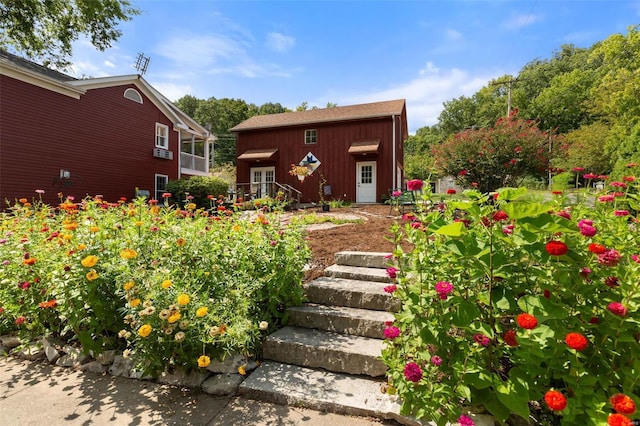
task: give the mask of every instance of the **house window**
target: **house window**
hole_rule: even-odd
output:
[[[141,104],[143,103],[143,99],[141,95],[137,90],[131,88],[127,88],[124,93],[124,97],[128,99],[136,102]]]
[[[168,177],[169,176],[165,175],[156,174],[155,177],[155,199],[161,201],[163,200],[162,194],[166,192],[166,186],[168,182]]]
[[[305,144],[316,144],[317,142],[317,133],[316,129],[311,129],[309,130],[305,130]]]
[[[167,149],[169,148],[168,132],[169,134],[168,126],[156,122],[156,133],[155,146],[160,148]]]

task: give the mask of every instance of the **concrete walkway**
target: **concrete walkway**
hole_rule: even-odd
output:
[[[344,425],[355,426],[392,425],[396,423],[363,418],[344,416],[304,409],[271,404],[235,397],[213,397],[199,391],[178,388],[151,382],[75,371],[38,362],[26,361],[9,357],[0,359],[0,424],[10,426],[33,425],[191,425],[283,425],[330,426]]]

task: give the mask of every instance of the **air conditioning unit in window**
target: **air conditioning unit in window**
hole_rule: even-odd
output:
[[[173,153],[172,151],[161,148],[156,147],[153,151],[153,156],[157,158],[167,159],[168,160],[172,160],[173,158]]]

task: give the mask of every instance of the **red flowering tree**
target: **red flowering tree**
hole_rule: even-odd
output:
[[[472,186],[483,192],[489,192],[501,187],[517,186],[522,178],[526,176],[546,177],[551,156],[555,156],[564,149],[554,132],[545,132],[538,129],[537,122],[518,118],[517,111],[507,118],[500,118],[493,127],[467,130],[453,135],[444,143],[434,149],[436,166],[441,173],[457,177],[460,184],[468,187]]]

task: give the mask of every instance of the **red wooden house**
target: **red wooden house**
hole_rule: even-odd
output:
[[[237,182],[239,186],[248,185],[253,193],[258,195],[273,188],[292,187],[301,192],[302,202],[318,202],[322,200],[340,199],[364,203],[380,202],[390,189],[402,187],[403,177],[403,144],[408,136],[405,99],[396,100],[364,104],[268,115],[254,116],[229,130],[237,134]],[[302,181],[288,173],[293,165],[306,166],[311,174]]]
[[[76,79],[5,52],[0,51],[0,201],[37,197],[36,189],[44,190],[43,200],[54,205],[58,200],[57,193],[74,196],[77,200],[87,196],[102,195],[106,201],[116,201],[121,197],[131,198],[138,194],[158,198],[167,182],[185,176],[208,175],[210,146],[214,139],[208,131],[182,112],[138,75],[98,78]]]

